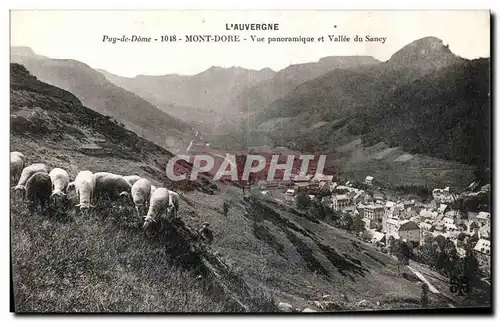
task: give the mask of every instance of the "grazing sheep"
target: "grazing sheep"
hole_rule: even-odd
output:
[[[69,177],[68,173],[64,169],[58,168],[53,168],[49,173],[52,183],[52,192],[51,196],[57,195],[61,196],[65,196],[64,190],[65,192],[69,183]]]
[[[123,177],[132,187],[139,179],[140,181],[141,177],[137,175],[131,175],[127,176],[123,176]]]
[[[25,156],[20,152],[15,151],[10,153],[10,173],[12,182],[14,182],[18,181],[21,175],[22,170],[23,170],[26,158],[25,157]]]
[[[132,187],[131,190],[132,199],[135,205],[135,207],[140,218],[145,217],[146,210],[149,205],[151,194],[151,182],[147,179],[142,178],[135,182]]]
[[[21,176],[19,180],[17,185],[13,189],[18,190],[24,191],[25,189],[25,185],[32,175],[38,172],[41,172],[48,173],[48,167],[45,165],[40,163],[36,163],[25,167],[22,171]]]
[[[111,173],[103,172],[99,172],[94,174],[95,184],[95,195],[101,199],[117,200],[119,196],[124,195],[130,194],[131,190],[131,185],[125,180],[123,176]]]
[[[179,194],[174,191],[168,190],[169,194],[169,213],[173,212],[174,217],[177,217],[179,208],[180,197]]]
[[[75,205],[80,208],[80,210],[84,209],[88,209],[95,206],[92,204],[93,196],[96,185],[96,181],[91,171],[80,171],[77,175],[74,182],[75,189],[77,194],[79,198],[79,204]]]
[[[28,208],[33,214],[39,205],[41,209],[41,213],[45,212],[48,208],[51,194],[52,190],[52,184],[50,176],[45,172],[36,172],[30,177],[26,183],[25,188],[25,198],[28,202]]]
[[[165,221],[168,210],[170,198],[169,197],[169,191],[165,188],[159,186],[151,195],[149,206],[149,209],[147,215],[144,219],[143,229],[147,229],[150,226],[152,222],[160,222],[161,228],[163,230],[163,222]]]
[[[15,156],[14,155],[19,157],[25,161],[26,161],[26,158],[24,154],[20,152],[16,151],[12,151],[14,152],[11,152],[11,156]]]

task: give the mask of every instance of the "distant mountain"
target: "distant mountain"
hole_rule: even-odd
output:
[[[354,111],[361,110],[375,106],[382,99],[400,85],[407,84],[432,71],[461,62],[466,60],[454,55],[438,38],[429,37],[415,41],[399,50],[386,62],[378,64],[367,64],[355,68],[334,70],[324,74],[310,81],[301,84],[287,95],[271,103],[268,109],[264,110],[258,118],[260,120],[266,120],[272,117],[285,117],[296,116],[301,113],[309,112],[320,118],[343,117]]]
[[[121,77],[102,70],[101,71],[108,79],[117,85],[133,92],[163,109],[170,104],[177,106],[188,106],[197,109],[219,113],[230,114],[240,113],[238,107],[234,105],[241,93],[251,87],[273,77],[276,73],[268,68],[257,71],[239,67],[223,68],[214,66],[198,74],[187,76],[174,75],[152,76],[141,75],[133,78]]]
[[[387,62],[355,68],[334,70],[298,86],[286,96],[271,103],[269,108],[259,113],[253,120],[251,130],[266,133],[278,145],[288,145],[298,150],[323,151],[332,151],[357,139],[362,139],[362,145],[366,147],[382,141],[393,147],[401,147],[406,151],[477,166],[481,179],[488,180],[490,108],[489,101],[490,63],[488,59],[470,61],[456,56],[438,38],[428,37],[413,42],[395,53]]]
[[[321,75],[336,69],[346,69],[377,64],[381,62],[370,56],[332,56],[323,58],[316,62],[291,65],[277,72],[274,77],[266,81],[264,81],[242,93],[238,98],[238,104],[243,111],[259,111],[264,109],[272,102],[289,94],[300,84],[313,79]]]
[[[391,67],[395,68],[399,68],[403,67],[429,71],[433,71],[465,60],[453,54],[447,45],[444,45],[441,39],[434,37],[427,37],[416,40],[392,55],[388,62]]]
[[[160,110],[149,102],[133,93],[117,86],[108,80],[99,72],[79,61],[66,59],[51,59],[36,55],[31,49],[24,47],[11,47],[11,62],[22,64],[39,80],[64,89],[72,93],[80,99],[84,105],[100,113],[111,117],[118,122],[122,123],[129,129],[155,143],[168,148],[185,148],[189,141],[192,130],[190,126]]]

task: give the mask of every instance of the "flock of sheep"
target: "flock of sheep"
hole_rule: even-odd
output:
[[[67,199],[66,194],[74,191],[80,200],[76,206],[82,211],[87,212],[99,202],[106,199],[115,200],[122,198],[132,200],[138,215],[144,218],[143,228],[147,229],[152,223],[158,223],[163,227],[165,221],[170,215],[177,216],[180,198],[179,194],[163,187],[155,187],[148,179],[135,175],[124,176],[106,172],[99,172],[93,173],[87,170],[78,173],[75,179],[72,183],[66,170],[59,168],[55,168],[50,171],[46,165],[41,163],[36,163],[26,166],[26,157],[20,152],[11,152],[11,180],[19,182],[13,189],[22,192],[23,199],[27,201],[29,210],[33,212],[39,206],[44,211],[48,209],[51,204],[55,204],[61,199]]]

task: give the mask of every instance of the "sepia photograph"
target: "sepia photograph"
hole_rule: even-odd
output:
[[[483,10],[15,10],[10,10],[10,186],[10,259],[11,311],[17,313],[271,313],[291,315],[357,313],[492,313],[492,166],[491,11]]]

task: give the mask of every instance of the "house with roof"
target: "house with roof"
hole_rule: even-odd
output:
[[[381,232],[373,231],[373,235],[371,240],[370,242],[374,244],[382,246],[386,244],[386,238],[385,234]]]
[[[404,240],[415,243],[419,243],[420,241],[420,230],[419,226],[415,223],[411,221],[407,221],[401,222],[399,228],[398,233],[400,238]]]
[[[478,233],[478,238],[487,239],[489,240],[490,238],[490,226],[488,223],[487,225],[483,225],[483,226],[479,228]]]
[[[364,217],[364,210],[366,206],[362,203],[359,203],[356,208],[359,214],[363,217]]]
[[[445,217],[441,220],[441,224],[442,223],[445,225],[450,225],[455,223],[454,219],[449,217]]]
[[[419,215],[422,221],[425,221],[425,219],[432,219],[438,214],[436,213],[434,214],[433,212],[425,209],[422,209],[419,213]]]
[[[443,214],[447,211],[448,207],[448,205],[446,204],[440,204],[440,205],[437,210],[437,211],[439,215]]]
[[[364,218],[367,218],[374,221],[381,221],[384,213],[384,208],[382,205],[376,204],[369,204],[364,207]]]
[[[332,209],[337,211],[340,210],[341,210],[350,205],[351,205],[351,201],[349,197],[346,195],[334,195],[331,197],[332,203]]]
[[[294,200],[294,198],[295,194],[296,194],[294,189],[288,189],[285,193],[284,195],[285,199],[285,201],[290,202]]]
[[[376,221],[373,220],[368,218],[362,218],[362,220],[365,224],[365,229],[368,230],[376,228]]]
[[[479,239],[474,248],[474,256],[478,259],[479,263],[481,266],[485,266],[490,267],[490,258],[491,260],[490,251],[490,241],[485,239]]]
[[[474,220],[470,219],[465,222],[466,231],[465,229],[465,232],[471,236],[478,232],[479,228],[479,224]]]
[[[334,193],[336,186],[337,188],[337,183],[335,182],[328,182],[324,181],[319,183],[319,192],[325,195],[330,195],[333,193]]]
[[[455,201],[457,197],[457,195],[451,192],[448,186],[444,189],[435,189],[431,192],[433,197],[436,201],[437,202],[441,204],[447,204],[451,203]]]
[[[433,228],[432,224],[424,222],[420,222],[418,225],[420,230],[420,240],[422,244],[425,239],[425,236],[432,233],[433,229]]]
[[[484,211],[480,212],[479,213],[476,218],[479,224],[484,225],[486,225],[490,223],[490,213],[488,212],[482,212]]]
[[[391,219],[387,219],[386,224],[386,233],[387,237],[393,236],[395,239],[399,239],[399,220],[394,219],[390,218]]]
[[[372,176],[366,176],[365,180],[365,184],[370,185],[370,186],[373,185],[374,177]]]

